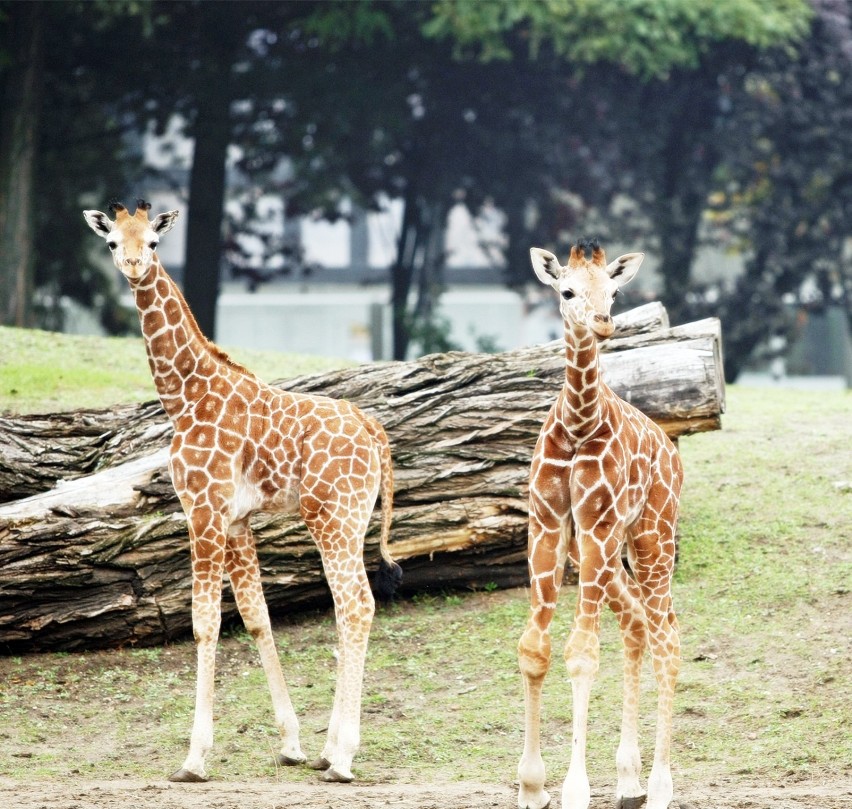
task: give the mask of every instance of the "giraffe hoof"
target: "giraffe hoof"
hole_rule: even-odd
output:
[[[646,803],[646,795],[636,797],[625,797],[619,798],[615,809],[638,809]]]
[[[350,772],[342,772],[332,767],[330,767],[322,773],[322,780],[326,782],[349,783],[354,780],[354,775]]]
[[[208,781],[207,777],[198,774],[187,769],[181,768],[169,776],[168,779],[170,782],[189,783],[203,783]]]
[[[313,761],[308,765],[309,768],[315,770],[326,770],[330,768],[331,762],[327,759],[323,757],[319,757]]]
[[[528,795],[521,795],[519,792],[518,803],[519,809],[548,809],[551,804],[551,798],[548,792],[544,790],[540,790],[540,792],[534,796]]]
[[[284,766],[294,766],[304,764],[306,761],[306,756],[303,755],[299,756],[290,756],[282,754],[278,754],[276,761],[277,765]]]

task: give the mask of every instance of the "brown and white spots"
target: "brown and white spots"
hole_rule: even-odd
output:
[[[551,252],[533,248],[530,255],[537,277],[558,292],[565,330],[565,382],[541,430],[531,466],[530,485],[529,557],[531,612],[519,645],[519,663],[525,685],[525,744],[518,768],[520,809],[541,809],[549,803],[539,737],[541,692],[551,655],[550,628],[566,559],[578,570],[579,584],[574,624],[564,651],[573,693],[573,740],[569,770],[562,789],[563,809],[588,809],[591,794],[585,764],[586,734],[590,689],[599,666],[598,631],[602,605],[609,604],[620,626],[624,645],[624,695],[621,738],[616,754],[618,807],[639,806],[644,799],[638,743],[639,672],[645,648],[649,647],[658,684],[658,722],[654,761],[647,790],[648,809],[666,809],[673,795],[669,758],[673,693],[680,660],[678,633],[671,597],[678,501],[682,482],[682,469],[678,453],[663,431],[636,409],[616,396],[600,378],[597,341],[612,335],[611,305],[619,287],[633,279],[644,254],[630,253],[608,264],[598,242],[578,242],[564,267]],[[621,549],[626,544],[635,579],[629,576],[621,563]]]
[[[133,216],[121,205],[114,206],[116,221],[97,211],[83,212],[91,228],[109,242],[115,265],[128,279],[136,302],[154,382],[175,431],[169,456],[173,483],[187,517],[193,570],[193,629],[199,646],[195,714],[188,756],[172,780],[205,781],[205,759],[213,740],[213,689],[223,576],[227,574],[244,624],[256,640],[267,679],[281,739],[279,763],[294,764],[306,762],[299,743],[299,725],[284,682],[261,586],[260,568],[248,518],[253,511],[300,511],[319,550],[335,605],[340,645],[338,681],[325,747],[313,766],[323,770],[325,780],[352,781],[351,764],[359,743],[361,692],[365,657],[374,604],[363,563],[363,541],[378,493],[382,500],[381,554],[383,579],[376,582],[389,595],[401,575],[388,550],[393,494],[393,474],[388,440],[380,424],[349,403],[288,393],[270,387],[236,364],[202,335],[178,288],[164,270],[154,250],[159,237],[173,227],[176,210],[148,220],[148,204],[140,201]]]

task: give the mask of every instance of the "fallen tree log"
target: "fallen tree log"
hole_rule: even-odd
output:
[[[41,492],[0,506],[0,645],[8,650],[93,648],[133,643],[153,644],[185,634],[190,628],[190,575],[185,523],[164,465],[171,429],[158,405],[147,404],[106,411],[1,420],[0,482],[16,494],[40,485]],[[526,490],[529,462],[539,427],[561,384],[564,360],[559,342],[497,355],[447,353],[405,363],[374,364],[287,381],[287,388],[350,399],[377,417],[386,426],[394,454],[396,491],[391,551],[405,569],[405,589],[524,584],[526,577]],[[610,385],[660,423],[673,437],[718,427],[724,401],[719,326],[715,320],[669,329],[659,307],[645,324],[610,341],[601,363]],[[260,514],[253,519],[268,602],[273,615],[328,599],[318,554],[298,517]],[[377,563],[378,519],[374,519],[367,537],[368,567]],[[639,323],[651,313],[642,306],[621,323]],[[222,609],[225,621],[236,618],[235,604],[227,598]],[[65,480],[46,492],[63,471]]]
[[[87,410],[13,417],[0,415],[0,503],[47,491],[58,482],[94,473],[117,463],[134,459],[168,443],[173,431],[156,399],[142,404],[116,406],[106,410]],[[295,378],[279,383],[290,390],[347,398],[367,406],[366,395],[373,400],[396,393],[380,386],[394,383],[389,369],[398,369],[401,376],[417,379],[418,361],[414,363],[387,363]],[[718,322],[702,321],[672,330],[668,329],[668,319],[662,304],[650,303],[617,316],[618,336],[603,345],[601,350],[608,352],[640,347],[662,341],[718,334]],[[530,370],[545,365],[545,382],[559,385],[561,353],[560,341],[519,352],[518,362],[527,361]]]

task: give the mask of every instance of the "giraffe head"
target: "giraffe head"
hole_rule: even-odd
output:
[[[554,288],[560,296],[560,311],[565,321],[590,328],[598,338],[605,339],[612,335],[614,327],[610,313],[612,303],[620,288],[634,277],[644,257],[644,253],[627,253],[607,265],[604,252],[596,240],[580,240],[573,246],[567,263],[563,267],[553,253],[539,248],[532,248],[530,252],[532,264],[537,276],[541,282]]]
[[[116,267],[130,280],[139,280],[144,277],[155,261],[155,252],[160,236],[172,228],[179,212],[175,210],[160,214],[150,222],[148,216],[151,205],[140,198],[137,202],[137,211],[132,215],[121,203],[112,203],[109,209],[115,213],[115,222],[111,221],[106,214],[95,210],[87,210],[83,212],[85,220],[95,232],[106,240]]]

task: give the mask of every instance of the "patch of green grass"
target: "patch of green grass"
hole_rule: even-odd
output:
[[[806,773],[832,759],[845,768],[852,765],[852,741],[840,728],[849,718],[850,685],[842,673],[850,664],[850,540],[852,536],[852,495],[835,484],[852,479],[852,397],[844,394],[751,391],[731,388],[724,433],[695,436],[681,442],[688,478],[683,500],[681,557],[676,582],[676,596],[685,642],[685,660],[678,699],[680,710],[695,729],[694,753],[722,771]],[[714,724],[729,732],[711,732]]]
[[[0,327],[0,412],[27,413],[50,412],[74,409],[107,407],[113,404],[151,400],[157,396],[150,374],[144,344],[141,338],[110,338],[70,335],[45,331]],[[309,373],[329,370],[351,364],[344,360],[243,349],[226,349],[231,357],[268,382]]]

